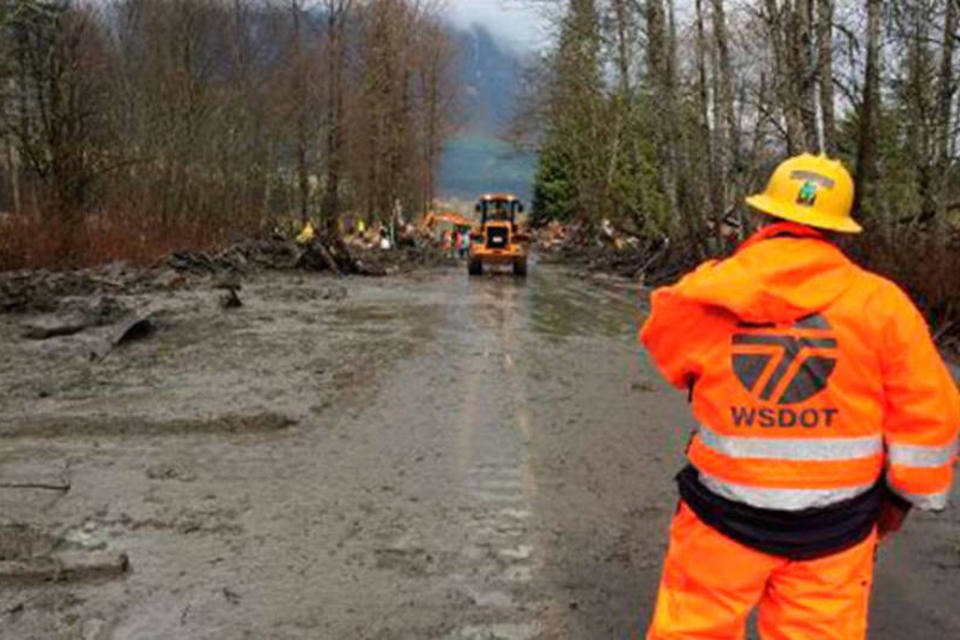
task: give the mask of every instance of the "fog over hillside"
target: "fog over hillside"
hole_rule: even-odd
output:
[[[448,140],[440,172],[440,196],[471,200],[483,191],[513,191],[525,200],[529,198],[535,165],[535,155],[530,153],[517,153],[512,146],[500,139],[516,113],[518,92],[523,78],[524,57],[512,48],[504,45],[484,26],[476,24],[468,29],[450,28],[461,55],[459,69],[460,79],[464,87],[463,102],[463,123],[459,132]]]

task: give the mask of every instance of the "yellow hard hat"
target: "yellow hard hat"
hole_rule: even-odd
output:
[[[806,153],[786,159],[774,171],[763,193],[750,196],[746,199],[747,204],[760,211],[776,217],[818,228],[849,233],[859,233],[863,228],[851,217],[854,195],[854,185],[851,176],[841,163],[826,156]]]

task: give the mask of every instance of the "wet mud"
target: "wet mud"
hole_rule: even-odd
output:
[[[692,423],[682,395],[664,387],[635,341],[643,294],[619,279],[572,276],[555,266],[538,266],[524,283],[505,276],[468,279],[464,270],[435,270],[388,278],[339,281],[311,274],[262,273],[243,283],[241,308],[223,310],[217,289],[199,287],[117,297],[127,308],[151,307],[157,330],[91,360],[95,331],[35,340],[23,338],[24,315],[0,318],[0,568],[0,638],[274,638],[499,640],[632,638],[641,631],[652,606],[676,495],[672,480]],[[960,637],[960,614],[953,601],[960,585],[960,522],[952,511],[941,516],[916,515],[901,536],[882,547],[870,638]]]

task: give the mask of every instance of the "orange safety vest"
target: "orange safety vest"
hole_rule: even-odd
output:
[[[653,291],[651,313],[639,336],[664,376],[678,388],[692,387],[693,411],[700,425],[687,453],[703,484],[719,495],[760,508],[792,510],[827,506],[866,492],[885,472],[891,489],[920,508],[943,509],[951,485],[960,425],[960,400],[956,386],[931,339],[924,320],[906,295],[896,285],[855,265],[815,230],[788,222],[769,225],[740,246],[731,259],[706,262],[675,285]]]

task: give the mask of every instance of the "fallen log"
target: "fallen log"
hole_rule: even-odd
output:
[[[33,584],[47,582],[75,582],[120,577],[128,571],[130,565],[128,556],[124,553],[115,553],[95,551],[69,551],[50,556],[12,560],[0,561],[0,584],[18,583],[23,584]]]
[[[120,323],[116,330],[104,341],[91,352],[91,360],[101,360],[116,347],[130,342],[148,337],[156,331],[157,326],[151,313],[136,314]]]
[[[86,318],[74,315],[69,316],[41,318],[25,324],[23,328],[22,337],[33,340],[44,340],[55,337],[73,335],[86,329],[92,323]]]
[[[302,269],[318,271],[328,269],[339,277],[343,275],[340,267],[328,248],[318,239],[314,239],[311,243],[304,248],[296,262],[295,267]]]
[[[343,274],[333,257],[326,247],[324,247],[322,243],[315,243],[317,252],[318,252],[324,262],[331,271],[338,276],[342,276]]]
[[[53,463],[24,460],[0,464],[0,489],[38,489],[65,492],[70,490],[71,486],[67,465],[61,462]]]

